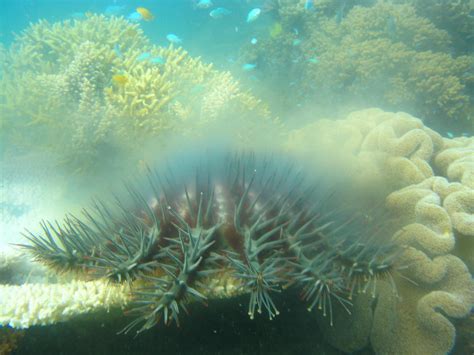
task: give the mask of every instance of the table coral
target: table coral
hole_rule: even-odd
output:
[[[72,281],[71,283],[59,284],[26,284],[19,286],[0,285],[0,325],[21,329],[36,325],[47,325],[70,319],[76,315],[93,312],[112,307],[122,307],[126,304],[129,296],[125,286],[114,286],[103,281],[84,282],[80,281]]]

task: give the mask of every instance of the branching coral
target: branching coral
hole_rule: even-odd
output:
[[[314,48],[320,52],[318,65],[307,65],[309,81],[307,87],[315,83],[324,91],[316,94],[343,96],[345,100],[354,99],[368,103],[375,102],[386,107],[408,110],[429,120],[435,118],[469,121],[472,116],[472,103],[468,94],[471,81],[469,69],[472,64],[472,58],[465,56],[454,58],[448,53],[449,37],[446,32],[436,29],[428,20],[418,17],[410,6],[379,3],[370,8],[354,8],[337,28],[331,21],[321,21],[321,28],[313,31],[310,35],[310,39],[305,45],[305,49],[308,53]],[[324,29],[331,28],[335,31],[328,31]]]
[[[473,38],[472,28],[474,27],[474,19],[471,14],[474,8],[474,4],[469,0],[444,1],[418,0],[397,0],[398,3],[407,3],[413,5],[419,15],[424,16],[431,20],[438,28],[448,31],[452,38],[453,44],[458,52],[463,53],[471,51],[469,43]]]
[[[21,131],[23,138],[31,133],[35,138],[14,142],[24,146],[29,144],[41,149],[51,149],[60,156],[60,163],[71,171],[84,172],[103,167],[103,163],[122,150],[132,151],[145,140],[172,130],[179,133],[191,131],[197,124],[230,117],[252,117],[253,122],[262,118],[271,126],[269,111],[265,105],[250,94],[242,90],[239,83],[228,74],[217,71],[197,58],[192,58],[181,48],[150,46],[139,27],[121,18],[89,15],[85,20],[50,24],[44,20],[32,25],[19,36],[8,51],[6,63],[2,67],[1,90],[0,94],[2,107],[6,115],[6,123],[12,132]],[[218,97],[225,93],[225,99]]]
[[[270,87],[276,83],[280,86],[280,96],[275,102],[287,100],[300,106],[309,105],[333,112],[334,107],[353,109],[376,105],[392,110],[403,110],[440,125],[448,119],[460,129],[467,130],[474,113],[474,107],[470,93],[473,83],[472,66],[473,56],[454,56],[451,52],[451,39],[447,32],[438,28],[410,5],[400,5],[381,1],[370,7],[355,6],[351,8],[354,3],[347,1],[340,5],[344,10],[334,8],[336,13],[327,10],[325,2],[315,4],[317,11],[307,11],[293,3],[292,9],[285,13],[287,7],[281,6],[282,30],[278,38],[261,39],[256,46],[246,45],[241,54],[242,62],[258,63],[258,74]]]

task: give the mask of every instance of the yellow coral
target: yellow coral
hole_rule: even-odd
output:
[[[197,127],[197,123],[204,123],[230,117],[240,117],[243,121],[252,116],[253,123],[261,119],[269,121],[269,112],[265,105],[249,93],[242,90],[240,83],[227,74],[214,70],[211,64],[205,64],[198,58],[193,58],[182,48],[150,46],[138,25],[130,23],[122,18],[89,15],[85,20],[66,21],[53,24],[43,21],[32,25],[19,36],[6,54],[7,58],[1,69],[3,74],[0,78],[0,103],[5,115],[3,124],[11,128],[6,138],[13,141],[8,146],[18,145],[50,150],[59,156],[59,163],[70,171],[79,172],[95,171],[112,166],[107,163],[111,152],[126,151],[133,153],[135,149],[142,147],[143,140],[171,131],[182,133],[188,132]],[[125,78],[121,85],[115,85],[113,80],[118,74]],[[155,60],[142,60],[140,56],[145,53]],[[20,141],[14,139],[14,132],[19,132]],[[31,134],[32,138],[23,139]]]

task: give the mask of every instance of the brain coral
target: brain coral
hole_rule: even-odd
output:
[[[353,316],[349,317],[342,312],[336,316],[335,326],[331,328],[319,322],[331,344],[349,353],[361,349],[370,342],[376,353],[444,354],[453,348],[456,331],[451,319],[467,317],[474,302],[474,283],[472,279],[474,244],[472,236],[474,216],[474,197],[470,183],[470,171],[472,138],[444,139],[415,118],[403,113],[394,114],[375,109],[352,112],[345,120],[322,120],[291,132],[286,148],[317,160],[318,152],[332,151],[331,157],[341,162],[337,168],[343,173],[352,176],[358,176],[362,179],[352,180],[364,195],[374,190],[374,186],[385,185],[378,193],[386,197],[386,206],[402,226],[393,236],[394,241],[405,248],[399,262],[399,274],[395,276],[398,298],[392,291],[392,286],[382,281],[374,298],[368,294],[360,294],[354,303]],[[449,174],[449,169],[453,164],[455,173]]]
[[[430,163],[443,144],[443,140],[439,134],[424,125],[421,120],[402,112],[396,113],[385,112],[379,109],[367,109],[350,113],[345,120],[336,121],[324,119],[316,121],[308,126],[291,131],[286,145],[291,151],[311,157],[318,157],[317,151],[331,151],[331,162],[336,161],[339,167],[345,174],[357,176],[361,184],[372,184],[374,180],[384,181],[379,184],[387,187],[389,191],[415,183],[420,182],[434,174]],[[332,159],[335,155],[340,159]]]
[[[197,58],[192,58],[181,48],[151,46],[139,26],[121,18],[88,15],[84,20],[65,21],[52,24],[44,20],[33,24],[18,36],[6,53],[6,58],[0,69],[0,100],[4,114],[2,124],[9,128],[7,138],[12,143],[25,148],[46,149],[58,155],[59,163],[70,171],[87,172],[105,165],[116,152],[131,151],[145,139],[154,138],[166,132],[187,132],[200,125],[221,119],[241,119],[236,126],[245,131],[245,119],[252,117],[254,122],[260,119],[271,126],[270,112],[263,103],[241,88],[240,84],[227,73],[217,71]]]

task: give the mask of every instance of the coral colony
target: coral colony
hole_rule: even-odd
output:
[[[127,333],[135,328],[139,333],[153,327],[162,320],[166,324],[179,322],[180,313],[191,302],[206,302],[205,291],[211,278],[233,277],[242,293],[250,293],[248,313],[251,318],[263,312],[271,319],[279,314],[278,305],[274,303],[273,295],[291,287],[298,288],[308,309],[318,308],[333,324],[333,304],[338,303],[350,313],[351,299],[355,292],[375,292],[378,278],[390,280],[396,293],[391,273],[400,248],[387,241],[384,218],[368,219],[334,203],[337,193],[320,183],[312,183],[301,169],[277,159],[246,154],[213,158],[195,168],[169,169],[167,173],[149,172],[145,189],[127,185],[127,198],[116,197],[114,204],[96,201],[91,211],[84,210],[84,219],[68,216],[62,224],[42,222],[43,234],[28,234],[30,245],[24,245],[36,258],[60,272],[74,270],[83,273],[89,278],[106,278],[118,283],[133,284],[131,308],[125,313],[137,316],[122,332]]]

